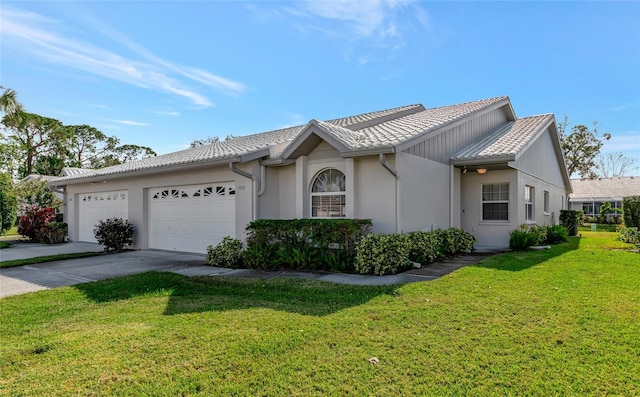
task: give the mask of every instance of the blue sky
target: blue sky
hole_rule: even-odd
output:
[[[604,147],[604,153],[621,151],[640,161],[640,2],[276,2],[150,1],[18,2],[3,0],[0,6],[1,52],[0,85],[16,90],[27,111],[58,119],[67,124],[89,124],[128,143],[150,146],[161,154],[185,148],[192,140],[212,136],[242,135],[307,123],[311,118],[328,119],[415,103],[435,107],[508,94],[518,117],[553,112],[559,120],[566,114],[574,125],[599,122],[601,132],[610,132],[613,137]]]

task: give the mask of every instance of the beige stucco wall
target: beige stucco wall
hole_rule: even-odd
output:
[[[518,223],[518,214],[519,206],[517,205],[518,191],[518,175],[516,170],[491,170],[483,175],[471,171],[461,175],[461,227],[476,236],[478,240],[478,245],[497,246],[503,247],[508,246],[509,238],[509,232],[517,227]],[[482,207],[481,196],[481,188],[482,184],[496,184],[500,183],[509,183],[509,222],[485,221],[481,221],[481,211]]]
[[[228,166],[213,167],[166,173],[101,181],[94,183],[76,184],[67,186],[65,197],[65,204],[67,208],[67,222],[69,226],[69,239],[77,242],[79,226],[77,217],[79,205],[77,196],[82,193],[124,190],[128,190],[128,205],[129,221],[135,226],[134,249],[145,249],[149,247],[147,202],[148,198],[147,192],[148,188],[179,186],[216,182],[235,182],[236,190],[236,238],[243,238],[246,224],[252,220],[253,213],[254,185],[251,180],[231,171]],[[247,164],[237,167],[248,172],[259,170],[259,165],[255,162],[251,164]]]
[[[523,224],[532,225],[545,225],[558,224],[560,212],[563,207],[563,203],[566,196],[563,188],[530,174],[513,169],[489,170],[485,175],[480,175],[475,172],[469,172],[462,175],[462,198],[461,219],[462,227],[476,236],[480,245],[496,246],[505,247],[509,245],[509,232],[519,227]],[[509,183],[509,222],[485,221],[481,220],[482,203],[481,198],[481,184]],[[534,221],[526,221],[524,197],[526,185],[534,188]],[[549,191],[549,212],[544,211],[544,190]]]
[[[451,170],[449,166],[441,163],[404,153],[399,153],[396,158],[396,167],[399,175],[400,197],[400,220],[400,231],[405,232],[419,230],[428,231],[439,228],[448,228],[450,222],[451,186]]]
[[[542,133],[516,161],[515,165],[517,169],[556,185],[558,187],[564,187],[564,180],[560,169],[563,160],[556,155],[551,137],[551,132],[548,128],[544,133]]]
[[[354,168],[356,176],[355,185],[355,192],[354,217],[364,219],[373,219],[373,227],[372,231],[378,233],[391,233],[396,232],[396,178],[382,166],[379,161],[377,156],[372,156],[354,159]],[[392,168],[396,166],[395,155],[387,155],[387,161]]]

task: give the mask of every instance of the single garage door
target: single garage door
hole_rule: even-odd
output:
[[[90,242],[97,242],[95,238],[93,230],[100,220],[105,220],[109,218],[117,218],[128,219],[128,192],[125,190],[118,191],[83,193],[79,195],[79,241]]]
[[[149,248],[199,253],[205,253],[208,245],[217,245],[225,236],[235,237],[235,186],[232,182],[157,188],[149,189]]]

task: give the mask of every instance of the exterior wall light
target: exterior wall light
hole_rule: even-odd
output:
[[[487,171],[487,169],[485,168],[478,168],[477,170],[478,174],[482,174],[481,175],[486,173]]]

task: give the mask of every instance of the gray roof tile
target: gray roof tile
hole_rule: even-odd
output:
[[[547,114],[543,115],[526,117],[502,125],[479,141],[475,142],[457,153],[451,159],[452,161],[475,160],[493,158],[500,158],[514,156],[519,152],[544,128],[553,120],[553,114]]]
[[[625,197],[637,195],[640,195],[640,175],[633,177],[605,178],[590,180],[572,179],[571,183],[573,191],[569,196],[572,201],[611,200],[620,200]]]
[[[455,105],[426,109],[422,105],[416,104],[326,121],[313,121],[351,150],[362,150],[392,147],[406,141],[428,133],[482,110],[501,103],[509,104],[508,98],[504,96]],[[279,158],[287,143],[294,140],[306,126],[304,125],[239,137],[207,145],[100,169],[82,171],[67,168],[56,182],[64,182],[92,177],[102,176],[206,162],[230,160],[245,155],[269,149],[271,158]]]

